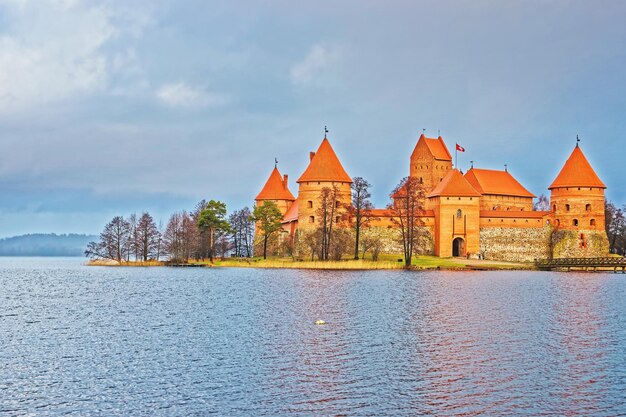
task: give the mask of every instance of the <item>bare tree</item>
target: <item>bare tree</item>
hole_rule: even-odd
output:
[[[192,217],[187,212],[183,211],[171,215],[163,235],[163,248],[169,257],[170,261],[183,262],[187,262],[192,256],[195,246],[197,231],[196,225]]]
[[[406,268],[411,266],[413,253],[418,249],[421,238],[424,233],[424,223],[422,219],[424,211],[425,195],[424,187],[416,177],[404,177],[391,194],[396,202],[388,207],[392,214],[392,222],[400,229]]]
[[[534,207],[533,207],[535,211],[550,211],[550,201],[548,197],[543,194],[539,196],[538,200],[534,205]]]
[[[333,232],[333,228],[339,220],[341,223],[342,217],[339,212],[340,206],[338,198],[338,188],[334,185],[331,187],[326,187],[322,188],[319,198],[319,207],[317,211],[320,224],[321,238],[321,243],[320,259],[324,260],[328,260],[330,255],[330,248]]]
[[[243,207],[245,208],[233,212],[229,217],[229,222],[232,234],[232,239],[234,255],[237,257],[251,257],[252,253],[254,230],[254,221],[252,213],[248,207]]]
[[[144,212],[138,221],[136,227],[136,242],[135,244],[136,250],[141,260],[145,262],[152,258],[156,257],[159,251],[160,233],[150,213]]]
[[[361,177],[354,177],[351,185],[352,193],[352,205],[348,207],[349,214],[354,219],[353,226],[355,233],[355,246],[354,259],[359,259],[359,246],[362,226],[367,226],[371,219],[371,210],[373,209],[373,205],[369,199],[371,196],[369,189],[371,185],[366,180]]]
[[[626,206],[622,210],[610,202],[605,202],[605,211],[606,231],[609,242],[609,249],[610,253],[626,254],[626,216],[624,212],[626,211]]]
[[[98,242],[90,242],[85,253],[86,256],[93,258],[99,258],[115,260],[121,263],[128,258],[130,234],[130,223],[121,216],[116,216],[107,224],[101,234]]]

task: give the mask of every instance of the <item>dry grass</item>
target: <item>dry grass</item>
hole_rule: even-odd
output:
[[[167,264],[162,261],[149,261],[145,262],[141,261],[133,261],[125,262],[127,261],[118,262],[114,260],[100,259],[93,260],[89,260],[87,263],[88,266],[115,266],[138,267],[143,267],[164,266]]]

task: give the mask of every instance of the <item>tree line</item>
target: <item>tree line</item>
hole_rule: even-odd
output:
[[[607,201],[605,204],[606,231],[609,242],[609,249],[610,253],[626,256],[626,204],[620,208],[611,202]]]
[[[213,200],[208,201],[202,200],[190,211],[183,210],[172,214],[165,226],[157,224],[151,215],[145,211],[140,217],[133,213],[129,217],[116,216],[106,224],[97,241],[89,242],[84,255],[93,259],[108,259],[120,262],[139,261],[143,262],[166,259],[171,262],[187,262],[191,260],[209,259],[213,261],[216,257],[223,257],[229,254],[240,257],[253,257],[254,221],[252,213],[248,207],[233,211],[228,215],[225,203]]]

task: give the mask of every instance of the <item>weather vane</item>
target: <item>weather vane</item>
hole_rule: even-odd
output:
[[[422,130],[422,134],[425,134],[426,129],[424,127]]]
[[[576,136],[576,147],[580,146],[579,145],[580,139],[578,133]]]
[[[504,164],[505,170],[505,172],[508,172],[508,164]]]
[[[325,126],[324,130],[325,132],[325,137],[324,135],[325,140],[327,137],[328,132],[329,134],[329,129],[328,131],[327,126]]]
[[[438,138],[440,135],[440,129],[437,130],[438,134]]]
[[[275,167],[276,169],[278,162],[278,160],[275,156]]]
[[[470,161],[471,165],[471,168],[475,167],[474,166],[474,161],[472,161],[474,160]]]

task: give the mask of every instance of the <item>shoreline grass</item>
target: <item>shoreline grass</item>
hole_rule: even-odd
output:
[[[145,262],[137,261],[93,260],[87,261],[86,266],[131,267],[179,266],[198,267],[251,268],[276,269],[338,270],[401,270],[405,269],[416,270],[458,270],[462,271],[475,270],[530,270],[535,269],[533,264],[512,263],[491,261],[466,260],[462,258],[442,258],[424,255],[414,257],[411,267],[407,268],[399,255],[389,254],[382,254],[378,260],[362,259],[356,260],[347,258],[338,261],[334,260],[327,261],[272,257],[265,259],[260,257],[252,258],[231,258],[215,259],[213,263],[208,260],[191,260],[187,263],[172,264],[162,261],[151,261]]]

